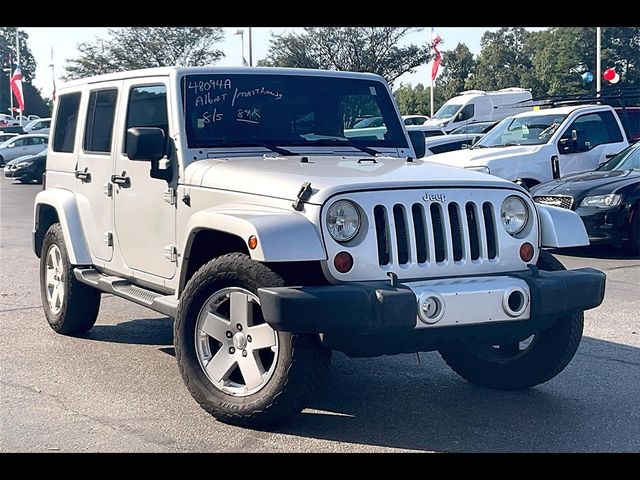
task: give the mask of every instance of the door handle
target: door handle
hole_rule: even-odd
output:
[[[130,184],[130,177],[126,176],[126,172],[122,172],[122,175],[112,175],[111,178],[111,182],[123,186],[129,186]]]
[[[91,175],[86,168],[83,172],[79,170],[75,171],[75,177],[83,182],[90,182],[91,180]]]

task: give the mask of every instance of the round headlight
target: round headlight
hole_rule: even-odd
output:
[[[527,223],[529,214],[527,206],[523,200],[515,196],[509,196],[503,201],[501,209],[501,217],[502,223],[506,231],[511,235],[515,235],[523,230]]]
[[[352,202],[344,200],[339,200],[334,203],[328,208],[326,221],[328,230],[333,239],[339,242],[345,242],[350,240],[356,236],[360,228],[361,222],[360,215],[357,207]]]

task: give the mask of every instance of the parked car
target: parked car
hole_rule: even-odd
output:
[[[621,123],[613,108],[607,105],[577,105],[537,110],[518,114],[504,120],[497,125],[470,149],[433,156],[430,161],[477,170],[511,180],[521,179],[527,187],[553,180],[552,157],[557,157],[561,176],[593,170],[629,145]]]
[[[0,132],[0,144],[18,135],[17,133],[6,133],[2,132],[1,134]]]
[[[26,133],[35,133],[48,134],[51,122],[50,117],[45,119],[37,119],[33,120],[27,124],[23,128]]]
[[[42,183],[42,177],[46,168],[47,148],[35,155],[28,155],[22,156],[8,162],[4,168],[4,176],[8,179],[15,179],[19,180],[23,183],[33,182]]]
[[[583,220],[591,243],[611,243],[620,245],[628,241],[630,248],[636,255],[640,255],[640,142],[637,142],[593,171],[569,175],[563,178],[539,185],[531,189],[534,201],[540,204],[559,207],[575,211]]]
[[[500,122],[494,121],[489,122],[480,122],[472,123],[465,125],[459,127],[451,131],[449,134],[483,134],[487,133],[495,126]]]
[[[425,123],[431,117],[424,115],[404,115],[406,116],[402,116],[403,122],[406,126],[413,125],[421,125]]]
[[[482,137],[482,134],[478,134],[474,135],[470,134],[445,134],[447,135],[425,137],[425,157],[443,153],[456,151],[470,146],[480,138]]]
[[[329,364],[331,349],[360,358],[437,350],[458,375],[478,385],[504,390],[519,390],[542,384],[559,374],[574,356],[582,338],[583,311],[599,306],[604,299],[605,274],[592,268],[569,270],[543,248],[589,244],[581,219],[573,212],[535,204],[525,188],[493,176],[416,159],[425,146],[424,135],[407,134],[388,84],[379,75],[341,71],[265,68],[165,67],[79,79],[58,87],[45,187],[35,198],[32,247],[40,262],[40,284],[44,315],[52,330],[75,336],[91,330],[97,318],[103,291],[174,318],[175,357],[186,386],[200,406],[223,422],[261,429],[297,414],[309,403]],[[348,138],[344,113],[348,108],[356,117],[365,107],[385,120],[383,139],[370,136]]]
[[[19,135],[8,140],[1,144],[0,145],[0,167],[4,166],[9,161],[21,156],[28,155],[38,154],[44,147],[48,145],[48,135],[42,134],[31,134],[29,135]]]
[[[9,126],[1,127],[0,128],[0,132],[3,133],[12,133],[18,135],[26,134],[23,128],[23,127],[18,124],[17,124]]]
[[[8,114],[0,114],[0,128],[14,125],[18,125],[18,122],[12,115]]]
[[[434,116],[419,127],[425,130],[441,130],[449,132],[460,126],[481,121],[499,121],[516,113],[531,110],[531,106],[528,102],[532,100],[531,91],[521,88],[514,87],[494,91],[468,90],[446,101],[434,115]]]

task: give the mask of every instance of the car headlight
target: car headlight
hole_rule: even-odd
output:
[[[483,173],[490,174],[490,170],[488,166],[470,166],[466,167],[463,167],[466,169],[476,171]]]
[[[15,168],[24,168],[32,165],[34,163],[32,162],[24,161],[26,162],[22,162],[15,164]]]
[[[529,213],[527,206],[521,198],[512,195],[506,198],[503,202],[501,208],[501,218],[503,226],[508,233],[513,236],[522,231],[525,227],[528,221]]]
[[[345,242],[350,240],[356,236],[361,226],[361,220],[359,211],[355,204],[346,200],[338,200],[330,206],[327,212],[326,222],[328,230],[333,239],[339,242]]]
[[[604,209],[616,207],[620,204],[622,199],[621,195],[617,194],[607,194],[601,195],[589,196],[585,197],[580,204],[580,206],[585,207],[595,207]]]

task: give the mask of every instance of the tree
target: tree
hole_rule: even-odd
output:
[[[536,32],[530,32],[522,27],[509,28],[504,27],[495,32],[486,31],[481,38],[481,51],[478,57],[475,71],[467,83],[467,87],[485,90],[494,90],[511,87],[532,88],[533,96],[542,93],[541,85],[533,73],[533,58],[536,46],[533,40],[536,36]]]
[[[223,52],[213,46],[225,38],[221,27],[133,27],[127,28],[110,29],[106,40],[98,39],[91,42],[83,42],[78,45],[80,56],[66,61],[64,79],[73,79],[112,72],[164,66],[199,66],[212,64],[224,56]]]
[[[273,35],[267,58],[257,64],[264,66],[311,68],[377,73],[391,83],[404,73],[413,72],[415,68],[430,61],[429,47],[413,45],[399,46],[401,39],[414,29],[394,27],[305,27],[303,33],[294,33]]]
[[[602,50],[603,70],[614,65],[621,78],[619,86],[640,86],[640,27],[603,27],[602,34],[603,52]]]
[[[442,61],[443,73],[437,80],[437,86],[441,91],[442,96],[446,99],[449,99],[466,89],[466,84],[476,67],[476,62],[473,55],[464,43],[458,43],[454,50],[442,51]]]
[[[26,113],[35,114],[42,116],[49,116],[51,112],[42,98],[40,91],[33,86],[32,81],[35,76],[36,62],[27,44],[28,38],[28,34],[23,31],[19,31],[20,65],[23,78],[23,91]],[[9,113],[11,91],[10,93],[9,82],[10,76],[14,69],[17,58],[16,51],[16,27],[0,27],[0,64],[3,68],[0,71],[0,112],[5,113]],[[9,65],[8,60],[10,54],[14,63]],[[4,72],[4,68],[10,68],[11,73]],[[14,106],[18,105],[14,98]]]
[[[400,111],[401,115],[409,115],[413,114],[420,115],[430,115],[430,87],[426,88],[420,83],[413,87],[409,84],[405,84],[401,83],[399,88],[394,91],[394,95]],[[434,111],[436,111],[444,101],[442,89],[436,88],[434,91]]]

